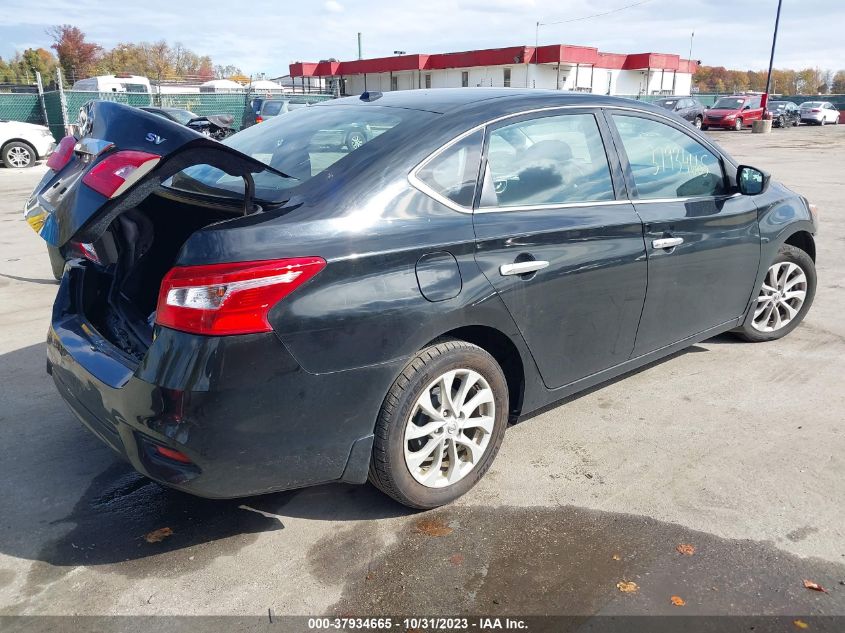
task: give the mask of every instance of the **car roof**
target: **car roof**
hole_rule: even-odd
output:
[[[367,105],[427,111],[439,114],[456,114],[478,110],[482,118],[527,109],[560,106],[599,107],[605,106],[632,107],[659,112],[664,111],[648,103],[631,99],[593,94],[554,90],[532,89],[467,87],[463,88],[444,88],[391,91],[381,94],[370,91],[368,100],[358,96],[348,97],[316,103],[314,107],[330,107],[346,105]]]

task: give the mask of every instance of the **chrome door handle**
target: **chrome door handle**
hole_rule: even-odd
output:
[[[501,275],[505,276],[510,275],[520,275],[532,273],[550,266],[548,261],[533,260],[518,262],[510,264],[502,264],[499,269]]]
[[[658,239],[653,240],[652,245],[654,249],[668,249],[673,248],[680,245],[684,243],[684,239],[680,237],[672,237],[668,238],[664,238]]]

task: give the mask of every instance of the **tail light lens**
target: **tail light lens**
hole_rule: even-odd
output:
[[[819,109],[811,109],[812,114],[813,113],[818,113],[822,111]]]
[[[179,267],[171,269],[162,281],[157,304],[156,324],[191,333],[207,335],[228,335],[266,332],[272,329],[267,317],[270,309],[277,303],[313,277],[325,267],[326,263],[320,256],[287,259]]]
[[[112,198],[118,196],[145,175],[157,164],[161,157],[157,155],[139,151],[125,150],[108,155],[91,169],[83,178],[83,183],[107,198]]]
[[[48,168],[56,172],[64,168],[72,158],[74,147],[76,143],[75,137],[71,136],[64,136],[46,163]]]
[[[256,123],[259,123],[263,122],[263,118],[259,115],[257,116],[256,117]]]
[[[93,244],[69,241],[67,246],[68,256],[86,259],[95,263],[100,264],[102,263],[96,249]]]

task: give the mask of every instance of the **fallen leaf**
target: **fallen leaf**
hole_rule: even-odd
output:
[[[616,584],[619,591],[625,593],[634,593],[638,591],[639,587],[635,582],[629,581],[621,581]]]
[[[425,519],[418,521],[415,527],[416,531],[429,536],[436,537],[440,537],[448,535],[452,533],[453,529],[438,519]]]
[[[805,629],[809,628],[809,625],[805,622],[799,619],[795,619],[793,623],[795,627],[801,629]]]
[[[456,553],[451,555],[449,559],[451,564],[455,566],[459,566],[463,564],[465,559],[464,555],[460,553]]]
[[[822,586],[815,582],[810,580],[804,579],[803,582],[803,586],[808,589],[819,592],[828,593],[828,591]]]
[[[145,540],[149,543],[155,543],[160,542],[173,534],[173,530],[169,527],[165,527],[153,531],[149,533],[144,536]]]
[[[621,560],[621,556],[618,554],[614,554],[612,557],[612,558],[614,561],[618,561]]]
[[[686,604],[685,601],[681,597],[673,595],[670,599],[672,604],[675,606],[683,606]]]
[[[675,548],[680,554],[688,556],[692,556],[695,552],[695,547],[690,544],[680,544]]]

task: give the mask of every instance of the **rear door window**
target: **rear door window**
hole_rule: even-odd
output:
[[[725,180],[720,158],[696,140],[685,133],[667,124],[639,116],[613,113],[612,118],[621,138],[628,160],[639,199],[684,198],[698,196],[715,196],[726,193]]]
[[[607,156],[595,116],[586,113],[549,116],[530,119],[498,127],[490,133],[482,207],[513,207],[566,204],[610,200],[615,198]]]

